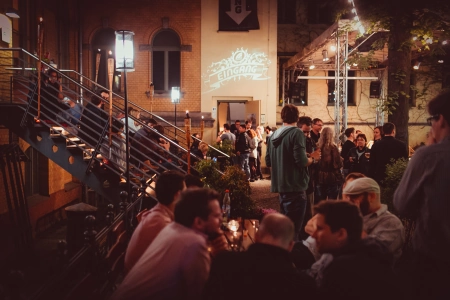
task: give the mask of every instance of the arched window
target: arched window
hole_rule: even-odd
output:
[[[181,82],[180,78],[181,68],[180,69],[181,61],[181,54],[180,56],[181,44],[180,39],[177,33],[169,29],[163,29],[154,36],[152,43],[152,79],[156,93],[162,93],[169,92],[173,86],[178,86],[179,88]]]
[[[93,57],[93,61],[92,76],[93,80],[104,87],[109,88],[108,68],[108,64],[107,62],[108,58],[115,58],[115,31],[110,28],[105,28],[107,29],[102,29],[96,33],[92,41]],[[113,85],[113,92],[120,92],[120,87],[119,72],[114,72]]]

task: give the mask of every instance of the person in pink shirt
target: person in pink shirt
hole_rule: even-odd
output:
[[[185,176],[181,173],[177,171],[166,171],[159,176],[155,186],[155,191],[158,203],[154,208],[143,214],[141,221],[135,230],[130,240],[125,256],[125,272],[127,273],[133,267],[163,228],[174,220],[174,209],[182,191],[186,189],[185,180],[184,182]]]

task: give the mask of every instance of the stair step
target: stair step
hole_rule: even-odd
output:
[[[81,144],[70,144],[66,145],[66,148],[71,149],[76,149],[81,148],[86,146],[87,145],[83,143]]]
[[[61,135],[66,136],[70,135],[71,134],[62,127],[54,126],[53,126],[51,127],[50,128],[50,137],[61,137]]]

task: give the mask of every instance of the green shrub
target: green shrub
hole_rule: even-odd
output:
[[[256,206],[252,199],[250,198],[251,190],[249,183],[244,172],[237,166],[229,166],[225,167],[225,171],[222,173],[218,171],[219,163],[211,160],[202,160],[197,164],[197,168],[203,181],[207,187],[214,189],[221,194],[221,202],[227,188],[230,192],[231,205],[231,217],[234,218],[240,217],[245,218],[253,218]]]
[[[402,158],[395,161],[393,159],[392,162],[386,166],[386,175],[381,188],[381,199],[382,203],[387,204],[389,209],[392,213],[396,213],[393,203],[393,198],[395,191],[399,184],[406,169],[409,159]]]

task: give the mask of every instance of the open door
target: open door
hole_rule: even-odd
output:
[[[255,127],[260,124],[260,105],[261,101],[259,100],[254,100],[252,101],[247,101],[245,107],[245,120],[247,120],[251,119],[253,123],[252,126],[253,128],[257,128]]]

